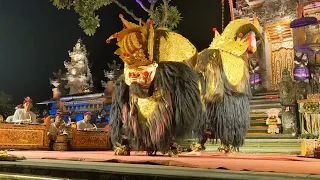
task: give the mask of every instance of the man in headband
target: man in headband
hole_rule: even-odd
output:
[[[65,135],[67,136],[68,134],[65,128],[66,126],[63,120],[63,112],[61,110],[57,110],[55,118],[53,124],[52,122],[48,131],[48,136],[50,140],[50,142],[49,146],[52,151],[53,147],[53,143],[54,144],[57,137],[57,136],[61,135]]]
[[[97,127],[93,124],[92,124],[89,122],[91,118],[91,114],[92,116],[91,112],[86,112],[84,116],[84,119],[78,122],[77,123],[77,128],[78,130],[89,131],[96,131],[97,129]]]
[[[31,109],[33,107],[32,100],[30,97],[26,97],[23,102],[23,108],[17,108],[14,114],[12,119],[10,119],[10,122],[15,123],[37,123],[37,121],[35,113],[32,112]]]

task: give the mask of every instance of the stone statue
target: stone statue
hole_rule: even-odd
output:
[[[309,84],[307,82],[303,81],[298,81],[295,83],[296,95],[296,100],[302,100],[307,98],[308,90],[308,88]]]
[[[283,70],[282,74],[282,78],[279,86],[280,88],[280,94],[281,102],[282,104],[286,104],[290,105],[291,104],[295,104],[295,91],[294,89],[295,85],[290,75],[290,73],[288,69],[287,68]]]
[[[280,95],[282,107],[282,121],[283,133],[285,134],[289,134],[296,133],[297,129],[296,106],[295,89],[295,85],[290,75],[290,73],[288,69],[287,68],[283,70],[282,74],[282,78],[279,86],[280,88]]]
[[[320,66],[316,66],[314,67],[314,71],[311,75],[310,86],[311,84],[311,90],[313,94],[320,93]]]

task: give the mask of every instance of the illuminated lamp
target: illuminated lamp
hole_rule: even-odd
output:
[[[298,66],[294,68],[294,79],[298,81],[303,81],[309,78],[310,75],[309,70],[306,66]]]
[[[297,28],[306,26],[314,24],[317,24],[318,22],[317,18],[313,17],[304,17],[302,18],[296,19],[291,22],[290,24],[290,28]]]
[[[250,76],[250,84],[253,85],[258,83],[261,82],[261,77],[259,73],[255,72],[256,73],[252,73]]]

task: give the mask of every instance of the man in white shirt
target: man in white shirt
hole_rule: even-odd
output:
[[[29,110],[33,107],[32,100],[30,97],[26,97],[23,102],[23,108],[17,108],[12,118],[7,118],[7,120],[6,121],[10,123],[37,123],[36,114]]]
[[[84,116],[84,119],[78,122],[77,123],[77,130],[90,131],[96,131],[97,129],[97,127],[89,122],[91,118],[91,112],[86,112]]]

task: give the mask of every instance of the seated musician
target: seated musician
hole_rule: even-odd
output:
[[[32,100],[30,97],[26,97],[23,102],[23,108],[17,108],[12,118],[8,118],[7,121],[7,122],[12,123],[37,123],[36,114],[29,110],[33,107]]]
[[[91,112],[86,112],[84,116],[84,119],[78,122],[77,123],[77,130],[88,131],[96,131],[97,129],[97,127],[93,124],[92,124],[89,122],[91,118]]]
[[[49,146],[51,150],[53,147],[53,145],[58,135],[65,135],[67,136],[68,134],[65,128],[66,126],[63,120],[63,114],[61,110],[57,110],[55,118],[53,123],[51,123],[51,124],[48,131],[48,136],[50,140],[50,143]]]
[[[15,115],[10,115],[12,116],[8,116],[6,120],[6,122],[10,123],[11,122],[13,121],[13,116]],[[19,105],[15,107],[15,110],[19,109],[23,109],[23,105],[21,104],[19,104]]]

